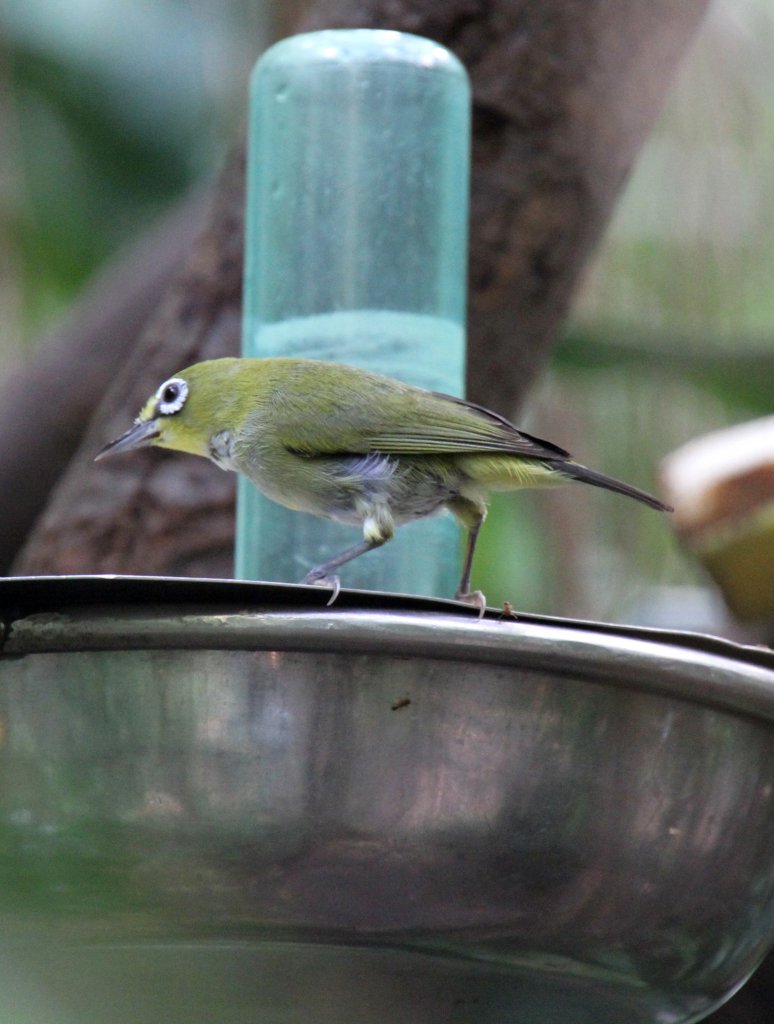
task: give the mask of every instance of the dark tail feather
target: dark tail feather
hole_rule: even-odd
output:
[[[658,510],[669,512],[673,511],[672,507],[645,492],[627,484],[571,461],[553,463],[554,467],[559,473],[576,480],[630,497]]]

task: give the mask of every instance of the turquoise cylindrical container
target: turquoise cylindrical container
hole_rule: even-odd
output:
[[[243,340],[244,356],[295,356],[339,361],[381,372],[430,389],[461,396],[464,386],[464,339],[470,127],[470,94],[466,70],[448,50],[425,38],[383,30],[331,30],[292,37],[275,45],[258,61],[252,78],[249,133]],[[239,578],[292,580],[360,539],[355,529],[280,508],[239,480],[236,571]],[[458,574],[458,530],[449,516],[406,525],[386,547],[342,567],[342,583],[349,586],[447,596],[454,591]]]

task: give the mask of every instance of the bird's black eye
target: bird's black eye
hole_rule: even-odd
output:
[[[181,378],[172,378],[161,385],[157,392],[157,412],[161,415],[173,415],[182,409],[188,396],[188,384]]]

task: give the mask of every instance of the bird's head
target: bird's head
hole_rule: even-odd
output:
[[[96,460],[115,454],[153,446],[214,458],[217,439],[235,431],[241,426],[246,415],[243,360],[224,358],[195,364],[164,381],[146,402],[131,428],[100,451]]]

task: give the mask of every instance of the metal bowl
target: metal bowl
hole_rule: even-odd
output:
[[[0,1019],[20,1024],[212,1024],[386,1024],[679,1023],[700,1019],[745,981],[774,940],[774,654],[692,635],[535,619],[476,619],[454,604],[344,592],[331,610],[314,588],[212,582],[91,577],[0,581],[5,632],[0,667]]]

